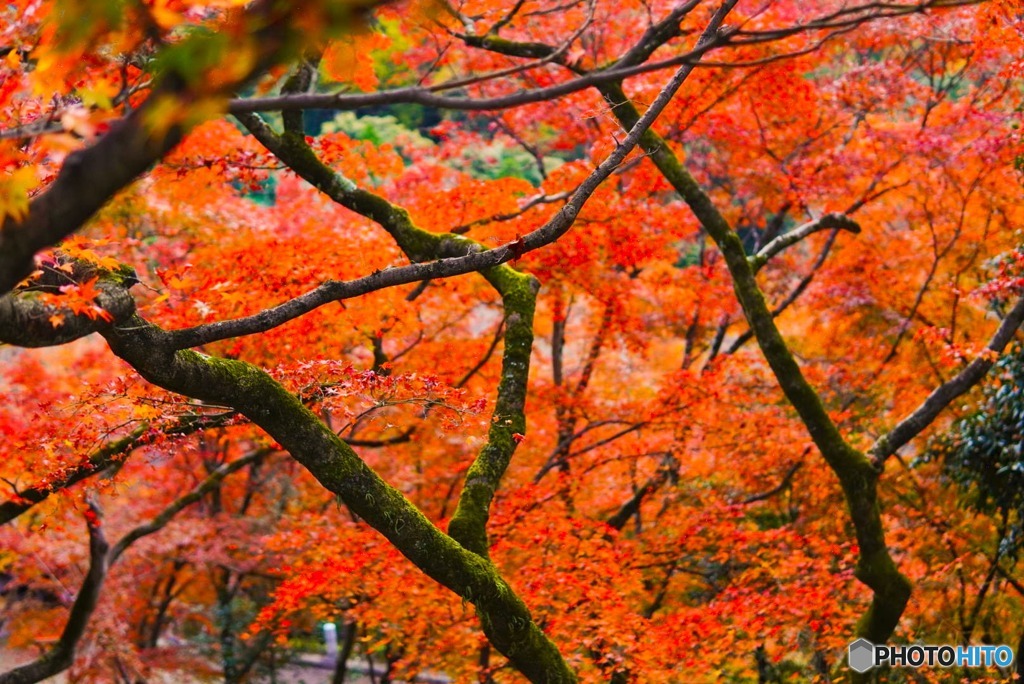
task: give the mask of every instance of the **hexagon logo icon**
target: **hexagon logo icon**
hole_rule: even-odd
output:
[[[871,669],[875,665],[874,656],[874,645],[866,639],[860,638],[850,644],[848,648],[848,662],[851,669],[858,673],[863,673]]]

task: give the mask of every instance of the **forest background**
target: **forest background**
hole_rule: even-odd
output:
[[[388,680],[431,671],[458,681],[986,681],[1014,676],[994,668],[851,673],[843,661],[849,641],[1024,645],[1020,552],[1024,507],[1021,206],[1022,6],[1018,1],[577,0],[355,1],[13,0],[0,8],[0,389],[0,636],[26,659],[0,682],[37,682],[66,670],[74,681],[139,682],[186,675],[240,682],[270,677],[293,653],[320,649],[318,627],[328,619],[342,626],[341,682],[350,655],[382,662]]]

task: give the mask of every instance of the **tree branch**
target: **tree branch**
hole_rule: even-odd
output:
[[[184,132],[182,126],[173,126],[164,133],[157,133],[145,123],[154,108],[165,103],[167,97],[178,97],[174,91],[164,88],[153,93],[142,106],[114,125],[112,129],[91,146],[68,155],[55,180],[45,191],[30,202],[27,215],[19,221],[8,215],[0,226],[0,293],[6,293],[31,272],[35,253],[58,242],[77,230],[117,192],[145,171],[179,142]]]
[[[370,448],[379,448],[409,442],[414,431],[414,428],[410,427],[391,437],[379,439],[362,439],[346,437],[341,438],[351,446]]]
[[[23,347],[35,347],[52,346],[67,343],[101,330],[111,324],[98,315],[75,314],[68,310],[39,301],[35,292],[16,292],[0,295],[0,342]],[[121,283],[102,281],[96,286],[100,293],[94,302],[115,320],[125,319],[135,311],[135,301]],[[61,322],[55,325],[55,316],[60,317]]]
[[[32,662],[0,674],[0,684],[33,684],[53,676],[68,668],[73,662],[75,650],[95,609],[108,568],[108,543],[103,533],[99,508],[92,502],[87,502],[88,510],[85,515],[89,538],[89,568],[71,610],[66,624],[56,644],[49,651]]]
[[[803,465],[803,461],[796,461],[787,471],[778,485],[764,492],[749,496],[742,501],[743,504],[749,504],[761,501],[766,500],[782,492],[790,486],[796,473]]]
[[[591,72],[567,82],[546,87],[520,91],[507,95],[483,98],[437,95],[441,91],[466,87],[466,79],[424,87],[409,87],[374,93],[298,94],[231,100],[227,111],[233,115],[270,111],[321,109],[347,111],[393,104],[417,104],[431,108],[464,111],[491,111],[551,100],[603,84],[618,83],[634,76],[689,64],[710,67],[752,67],[791,56],[798,56],[820,49],[823,40],[807,48],[745,63],[702,62],[702,56],[715,46],[697,47],[691,51],[659,61],[632,65],[631,61],[648,57],[658,46],[654,40],[642,40],[609,68]],[[862,11],[856,19],[844,16],[840,20],[832,15],[802,24],[790,30],[758,33],[737,31],[735,35],[744,37],[742,45],[779,40],[801,33],[830,30],[847,31],[852,27],[874,20],[897,17],[930,9],[975,4],[981,0],[966,0],[951,3],[934,0],[924,3],[870,3],[849,9]],[[467,44],[511,56],[538,59],[536,66],[546,63],[565,49],[540,43],[517,43],[489,34],[485,36],[462,35]],[[671,16],[678,15],[677,21],[682,18],[681,10],[693,3],[688,1],[646,32],[644,37],[674,37],[671,27]],[[504,75],[508,70],[473,78],[477,82]]]
[[[535,278],[522,274],[507,266],[500,265],[482,270],[482,275],[501,296],[505,313],[502,370],[487,441],[468,470],[460,500],[449,526],[449,534],[466,548],[487,559],[489,545],[486,532],[490,504],[518,444],[517,436],[526,432],[524,408],[533,337],[533,318],[539,284]],[[240,119],[260,142],[306,181],[324,190],[335,202],[376,222],[387,231],[410,260],[439,259],[453,252],[453,241],[458,254],[480,254],[483,246],[467,238],[435,235],[416,226],[405,210],[339,176],[335,171],[318,159],[293,121],[291,129],[280,136],[255,115],[240,115]]]
[[[780,303],[774,306],[771,311],[772,316],[776,318],[789,308],[806,291],[825,262],[833,246],[839,231],[835,229],[830,233],[816,259],[808,271]],[[723,353],[727,355],[734,354],[753,337],[753,331],[749,328],[737,336]]]
[[[236,99],[229,102],[228,112],[234,116],[271,111],[322,109],[345,111],[395,104],[417,104],[430,108],[464,111],[493,111],[553,100],[608,82],[617,82],[629,77],[686,65],[696,66],[704,54],[722,43],[700,46],[682,55],[642,65],[592,72],[569,81],[551,86],[520,91],[509,95],[477,98],[437,95],[436,90],[450,87],[446,84],[430,87],[408,87],[373,93],[303,94],[286,94],[258,98]],[[500,52],[504,39],[485,40],[480,38],[480,46]],[[557,48],[537,43],[537,52],[547,56],[555,52]],[[525,57],[533,56],[528,50],[514,56]]]
[[[638,66],[645,63],[657,49],[680,34],[681,22],[690,12],[700,5],[702,0],[689,0],[673,8],[664,18],[650,26],[633,47],[616,60],[614,67],[618,68]]]
[[[513,665],[534,682],[575,682],[575,677],[557,650],[532,619],[528,609],[488,560],[470,551],[439,530],[397,490],[387,484],[299,400],[260,369],[240,361],[211,357],[186,350],[176,350],[170,343],[169,334],[137,316],[126,325],[107,331],[106,336],[113,352],[135,367],[145,379],[167,389],[214,404],[231,406],[255,422],[359,516],[388,539],[404,555],[423,572],[476,606],[490,642],[509,657]]]
[[[235,418],[236,414],[230,412],[212,416],[204,415],[182,416],[175,423],[157,428],[147,423],[140,426],[124,437],[105,445],[92,453],[81,464],[60,470],[59,475],[54,475],[18,491],[14,497],[0,503],[0,525],[9,522],[45,499],[51,494],[74,485],[124,460],[128,454],[136,449],[153,443],[163,436],[191,434],[209,428],[223,426]]]
[[[477,243],[459,235],[437,235],[415,228],[405,210],[396,207],[382,198],[362,189],[320,162],[305,141],[294,135],[278,135],[256,115],[239,114],[238,118],[262,144],[313,185],[342,205],[379,223],[390,233],[413,261],[433,258],[438,260],[378,271],[368,276],[347,282],[329,281],[299,297],[251,316],[170,332],[173,346],[182,349],[239,336],[264,332],[331,302],[350,298],[392,286],[486,270],[518,258],[525,253],[551,243],[569,230],[583,206],[596,189],[622,162],[692,71],[692,64],[680,68],[622,142],[609,155],[574,191],[564,207],[542,226],[519,239],[488,251]],[[719,19],[712,20],[697,46],[704,52],[725,41],[717,30]]]
[[[559,202],[567,199],[571,194],[567,192],[563,192],[550,195],[539,195],[531,198],[520,207],[519,211],[497,214],[479,219],[453,227],[450,232],[456,234],[465,234],[472,228],[478,225],[484,225],[495,222],[508,221],[523,215],[532,208],[542,204]]]
[[[753,256],[748,258],[751,270],[756,273],[772,258],[789,247],[801,241],[811,234],[824,230],[845,230],[855,234],[860,233],[861,228],[854,220],[844,214],[830,213],[804,224],[788,232],[773,239]]]
[[[955,399],[968,391],[984,377],[995,363],[996,358],[1004,350],[1024,321],[1024,297],[1021,297],[1003,321],[983,352],[958,374],[935,389],[918,408],[902,420],[889,432],[875,442],[868,453],[880,469],[884,461],[921,432]]]
[[[458,389],[465,387],[469,380],[487,364],[499,344],[503,338],[504,324],[504,319],[499,324],[497,328],[490,344],[484,354],[453,386]]]
[[[233,78],[221,78],[217,90],[211,90],[205,79],[185,76],[170,72],[152,92],[144,103],[125,118],[113,124],[110,130],[90,146],[68,155],[57,176],[47,189],[31,201],[26,215],[18,219],[7,215],[0,226],[0,295],[5,294],[32,271],[34,253],[58,242],[77,230],[117,192],[125,187],[173,148],[192,125],[200,122],[183,117],[165,128],[154,126],[154,117],[168,109],[186,111],[199,100],[232,91],[266,68],[289,57],[294,36],[284,30],[285,20],[294,9],[291,4],[276,3],[272,0],[257,0],[246,11],[243,21],[252,21],[258,28],[252,33],[252,42],[258,51],[249,69]],[[199,34],[186,40],[205,40]]]
[[[158,532],[168,525],[179,512],[198,501],[208,493],[218,488],[227,476],[259,461],[276,450],[268,448],[261,448],[253,451],[229,463],[223,464],[212,472],[197,486],[193,490],[174,501],[163,510],[151,521],[134,528],[120,539],[110,550],[107,562],[112,565],[133,544],[140,539]]]
[[[101,512],[96,504],[89,500],[86,518],[90,540],[90,563],[89,570],[74,603],[64,630],[55,647],[35,661],[0,675],[0,684],[33,684],[55,675],[71,666],[76,648],[96,607],[104,579],[109,569],[133,543],[164,528],[182,510],[198,501],[207,493],[218,487],[226,476],[251,464],[271,453],[272,449],[259,449],[216,469],[199,485],[187,494],[174,501],[151,521],[136,527],[123,537],[111,548],[102,532],[100,517]]]
[[[618,531],[622,530],[631,517],[637,514],[644,500],[672,478],[678,464],[671,453],[667,453],[663,464],[656,473],[646,481],[644,485],[639,488],[631,498],[621,505],[617,511],[607,519],[606,524],[610,527]]]
[[[131,322],[107,332],[110,349],[134,366],[146,379],[175,392],[234,407],[261,426],[349,508],[385,536],[396,548],[427,574],[476,606],[485,632],[492,643],[510,659],[514,666],[535,682],[572,682],[575,678],[558,651],[534,623],[527,609],[488,560],[486,537],[468,536],[464,546],[439,530],[399,492],[385,483],[335,434],[299,401],[261,370],[241,362],[208,357],[178,348],[171,335],[136,316]],[[515,447],[514,432],[525,430],[523,411],[532,340],[533,309],[538,283],[532,278],[503,267],[486,269],[483,274],[501,294],[506,308],[504,360],[496,407],[488,442],[470,470],[466,488],[496,486]],[[481,248],[465,237],[433,235],[416,227],[405,211],[347,181],[321,162],[295,129],[279,135],[257,117],[240,117],[260,141],[299,174],[339,203],[372,219],[385,228],[413,261],[475,252]],[[556,237],[571,226],[578,208],[615,166],[610,162],[601,169],[602,176],[579,189],[558,220],[549,225]],[[623,149],[614,163],[626,155]],[[486,523],[486,504],[481,518]],[[473,496],[474,504],[484,499]]]
[[[877,472],[872,461],[846,443],[815,391],[807,381],[776,326],[759,287],[740,238],[660,136],[650,129],[641,140],[641,145],[664,176],[680,194],[722,252],[734,283],[734,288],[747,319],[770,366],[786,397],[794,407],[823,456],[840,481],[855,529],[860,550],[856,576],[875,593],[871,605],[858,627],[858,634],[876,643],[883,643],[891,634],[904,610],[910,594],[910,583],[898,570],[886,546],[877,497]],[[634,125],[639,113],[618,85],[606,85],[599,88],[624,128]]]

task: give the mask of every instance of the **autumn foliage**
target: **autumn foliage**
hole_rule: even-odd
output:
[[[135,682],[157,677],[259,681],[301,654],[322,653],[321,624],[338,623],[343,644],[334,682],[368,661],[399,680],[427,674],[461,682],[856,681],[844,662],[849,641],[1024,645],[1021,511],[1004,458],[1021,438],[1014,387],[1023,304],[1021,85],[1024,9],[1018,2],[781,0],[598,1],[497,0],[369,2],[14,0],[0,9],[0,590],[0,683],[35,682],[69,668],[72,681]],[[981,476],[970,447],[996,413],[1005,430]],[[916,672],[925,682],[1010,677],[994,669]]]

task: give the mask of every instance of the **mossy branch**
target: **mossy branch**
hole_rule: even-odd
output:
[[[239,114],[239,120],[249,127],[255,137],[276,154],[293,155],[304,158],[295,169],[307,168],[319,174],[313,184],[331,197],[339,196],[343,204],[383,225],[413,260],[429,258],[439,245],[441,259],[380,271],[350,282],[327,281],[313,290],[272,308],[247,317],[207,324],[171,333],[178,348],[192,347],[218,340],[269,330],[327,303],[401,284],[491,269],[555,241],[570,229],[587,201],[601,184],[623,163],[693,70],[695,66],[687,63],[676,72],[622,141],[574,190],[565,205],[542,226],[516,240],[492,249],[484,249],[477,243],[454,234],[438,235],[415,228],[406,212],[374,194],[358,189],[353,182],[328,168],[329,175],[317,170],[322,165],[305,142],[296,135],[279,135],[258,117]],[[695,49],[704,52],[727,41],[729,31],[720,31],[723,18],[735,2],[725,3],[710,21]]]
[[[519,273],[509,268],[486,271],[484,276],[501,295],[506,316],[501,376],[495,408],[488,433],[488,441],[469,468],[456,510],[449,524],[449,534],[467,548],[486,557],[489,546],[486,529],[490,505],[514,453],[518,441],[526,433],[525,403],[533,340],[533,321],[539,282],[533,277]]]
[[[449,528],[452,537],[474,552],[486,558],[489,546],[486,531],[490,505],[510,462],[517,443],[514,435],[526,433],[525,402],[533,338],[533,318],[539,284],[535,278],[518,272],[506,264],[481,271],[483,275],[501,296],[505,313],[504,340],[501,377],[487,441],[468,470],[464,489]],[[256,115],[242,115],[238,118],[264,146],[306,181],[326,194],[335,202],[378,223],[387,231],[410,260],[414,262],[456,257],[486,251],[485,246],[469,238],[452,234],[435,234],[417,227],[408,212],[384,198],[339,178],[339,174],[318,158],[302,136],[293,130],[278,134]]]
[[[320,160],[299,131],[289,129],[280,135],[256,114],[240,114],[236,117],[262,145],[308,183],[325,194],[338,204],[379,224],[388,232],[411,261],[419,262],[440,258],[444,236],[434,234],[416,227],[407,211],[393,204],[386,199],[362,188]]]
[[[815,390],[806,379],[774,322],[773,316],[757,283],[753,265],[747,258],[740,239],[706,193],[700,187],[662,138],[650,129],[641,138],[641,145],[663,175],[681,196],[721,250],[733,280],[735,293],[761,349],[784,393],[796,410],[814,442],[841,483],[861,551],[855,575],[873,591],[874,596],[870,607],[858,625],[858,634],[878,643],[886,641],[894,630],[909,598],[911,587],[909,582],[897,569],[886,546],[877,495],[878,472],[866,456],[846,443]],[[598,87],[621,125],[628,130],[641,116],[619,84],[609,84]]]
[[[257,424],[312,473],[317,480],[382,535],[424,573],[475,605],[489,640],[525,675],[533,682],[570,682],[576,679],[558,651],[533,620],[527,608],[487,559],[470,551],[434,526],[415,506],[368,467],[349,446],[312,413],[302,402],[260,369],[240,361],[211,357],[189,350],[174,350],[167,332],[137,317],[105,333],[112,350],[134,367],[147,380],[165,389],[211,403],[230,406]]]
[[[504,265],[480,271],[503,297],[506,314],[505,350],[497,403],[488,442],[468,471],[466,484],[450,526],[451,535],[484,558],[487,553],[486,523],[490,504],[515,448],[515,433],[525,433],[523,407],[532,341],[532,321],[537,287],[535,281]],[[410,260],[441,259],[486,251],[482,245],[459,235],[437,235],[417,228],[406,211],[344,179],[318,159],[303,137],[287,131],[279,135],[257,116],[242,114],[238,118],[262,144],[306,180],[340,204],[377,222],[389,232]],[[654,100],[648,110],[631,125],[625,140],[579,186],[563,209],[543,227],[516,242],[522,251],[548,244],[569,229],[588,198],[627,156],[671,100],[693,69],[693,65],[686,65],[677,71]],[[707,49],[723,40],[719,28],[736,1],[728,1],[719,8],[700,37],[696,49]]]
[[[58,345],[73,341],[99,331],[110,324],[97,312],[91,316],[84,314],[75,314],[71,310],[40,301],[38,293],[33,291],[16,291],[0,297],[0,342],[23,347],[38,347]],[[134,313],[135,301],[121,284],[102,279],[97,286],[99,293],[94,303],[113,319],[121,319]]]

